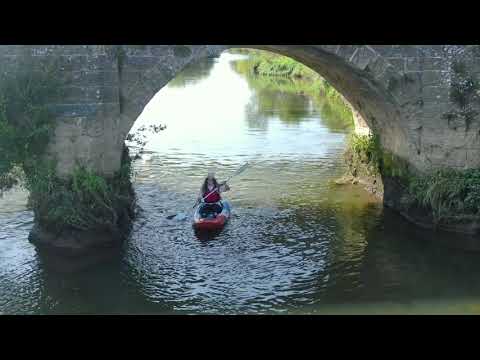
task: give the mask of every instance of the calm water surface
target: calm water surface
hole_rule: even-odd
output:
[[[367,313],[480,313],[480,254],[436,244],[431,233],[419,231],[386,209],[367,193],[356,187],[335,187],[331,182],[343,174],[342,154],[349,129],[335,114],[324,99],[313,98],[296,90],[299,84],[283,80],[281,90],[239,71],[242,56],[225,53],[219,58],[205,60],[186,69],[153,99],[135,124],[133,132],[141,125],[166,124],[166,130],[149,136],[145,151],[136,163],[135,187],[141,211],[130,237],[119,253],[109,259],[80,271],[60,272],[50,259],[40,255],[27,239],[34,215],[26,206],[27,195],[20,188],[4,194],[0,201],[0,314],[116,313],[149,314],[158,313],[215,314],[269,313],[282,314]],[[233,218],[220,234],[208,237],[194,234],[190,221],[168,220],[167,215],[189,213],[203,177],[209,169],[215,170],[218,178],[225,179],[247,160],[253,166],[231,182],[232,191],[224,195],[233,205]]]

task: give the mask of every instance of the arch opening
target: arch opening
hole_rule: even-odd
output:
[[[298,168],[298,173],[308,183],[313,183],[308,178],[308,171],[316,172],[321,165],[322,152],[335,151],[338,156],[336,165],[328,164],[325,169],[336,167],[344,169],[342,156],[345,146],[345,140],[352,127],[351,113],[342,119],[349,104],[343,104],[341,95],[334,96],[335,102],[329,102],[325,94],[321,92],[324,80],[312,69],[300,65],[304,74],[297,77],[273,76],[259,76],[251,72],[252,66],[248,58],[227,49],[218,57],[203,57],[189,64],[152,98],[128,133],[133,134],[140,128],[146,129],[153,124],[166,125],[166,131],[153,135],[147,148],[139,155],[142,171],[149,167],[153,177],[157,177],[159,186],[172,185],[171,190],[181,193],[196,194],[207,169],[216,168],[218,176],[225,178],[245,161],[262,162],[276,157],[276,164],[270,169],[279,176],[287,178],[278,181],[280,187],[275,190],[286,198],[291,180],[295,175],[293,168],[282,173],[280,162],[297,159],[306,163],[305,169]],[[256,184],[262,188],[259,183],[269,184],[272,180],[260,175]],[[184,168],[191,166],[184,176],[177,176]],[[272,194],[267,191],[260,192],[266,198]],[[333,143],[331,150],[323,144]],[[336,172],[337,179],[345,174]],[[340,102],[344,106],[338,111]],[[378,196],[382,192],[374,189]],[[181,165],[172,165],[175,161]]]
[[[163,88],[153,96],[145,107],[138,119],[148,117],[150,121],[130,122],[129,137],[140,127],[146,129],[145,125],[157,124],[162,123],[162,117],[171,120],[177,115],[173,115],[176,109],[180,109],[185,108],[193,112],[188,115],[183,113],[179,116],[194,118],[197,117],[202,118],[195,113],[198,109],[212,107],[209,111],[211,111],[212,115],[204,114],[205,119],[219,112],[215,110],[215,106],[234,107],[239,105],[229,101],[242,96],[246,93],[240,90],[240,94],[229,94],[228,80],[225,80],[225,93],[208,94],[208,86],[205,86],[200,94],[196,94],[194,98],[184,99],[180,93],[176,93],[172,89],[185,87],[187,85],[193,85],[200,82],[205,78],[208,78],[215,64],[216,56],[210,57],[201,57],[189,63]],[[306,105],[303,107],[306,109],[311,106],[317,99],[325,99],[325,89],[333,91],[336,104],[343,103],[348,107],[349,116],[353,118],[355,133],[361,136],[370,136],[372,133],[366,122],[355,108],[341,93],[336,91],[329,83],[314,70],[306,65],[298,62],[292,58],[280,54],[281,51],[271,51],[272,49],[266,50],[252,47],[244,48],[228,47],[230,48],[221,50],[220,54],[234,54],[242,51],[242,49],[252,52],[262,53],[279,58],[287,59],[287,63],[297,63],[304,73],[291,76],[287,75],[276,74],[272,76],[257,76],[260,74],[254,74],[252,64],[247,65],[238,60],[231,63],[226,69],[227,71],[233,69],[239,74],[247,79],[247,83],[249,87],[255,87],[254,78],[259,78],[268,79],[271,85],[279,95],[283,96],[289,92],[300,96],[294,99],[296,101],[304,101]],[[157,141],[162,142],[168,142],[172,147],[176,147],[175,135],[167,133],[175,130],[177,135],[182,136],[189,131],[201,133],[202,127],[197,124],[186,123],[181,125],[174,121],[170,121],[171,124],[175,124],[173,129],[169,128],[168,124],[164,123],[167,127],[167,132],[161,134]],[[363,180],[367,185],[367,189],[381,197],[383,193],[383,188],[380,176],[374,176],[372,181],[368,181],[365,176]],[[250,125],[252,128],[264,126],[269,122],[261,120],[261,114],[257,112],[250,117]],[[154,102],[156,107],[165,107],[169,108],[170,113],[164,113],[160,110],[157,115],[145,115]],[[329,115],[327,111],[333,112],[329,103],[322,108],[322,105],[317,102],[317,110],[323,113],[323,119],[328,121]],[[344,114],[339,114],[346,109],[341,109],[339,113],[337,108],[337,113],[330,114],[332,125],[335,132],[335,125],[341,129],[345,124],[338,125],[338,117]],[[306,86],[292,86],[288,90],[289,82],[296,80],[303,81],[302,77],[306,77],[310,85]],[[284,120],[295,122],[295,116],[302,117],[297,114],[288,114],[288,109],[285,109]],[[283,98],[276,99],[268,98],[267,101],[283,104],[288,108],[287,99]],[[256,109],[258,110],[259,105],[251,102],[247,105],[242,105],[249,111]],[[349,177],[341,179],[340,183],[352,182],[357,183],[356,177]],[[206,105],[209,97],[219,99],[219,104],[215,105],[210,104]],[[192,138],[191,143],[201,147],[202,143],[201,138]],[[223,114],[224,118],[219,117],[217,120],[220,124],[226,123],[224,119],[229,117]],[[243,109],[238,108],[232,111],[242,113]],[[227,125],[222,131],[230,131]],[[209,134],[203,134],[204,138],[208,138]],[[262,84],[256,86],[265,87],[265,82]],[[164,99],[160,99],[162,93],[164,93]],[[261,96],[257,96],[257,101],[261,100]],[[250,71],[254,76],[247,76]],[[209,164],[204,167],[209,169]],[[237,134],[231,134],[233,138]],[[257,91],[257,95],[262,93]],[[157,147],[160,152],[161,147]],[[315,77],[311,80],[309,77]],[[314,86],[320,84],[322,86]],[[223,126],[219,124],[219,128]],[[180,124],[182,119],[179,120]]]

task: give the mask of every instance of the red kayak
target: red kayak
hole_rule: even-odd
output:
[[[194,228],[198,230],[218,230],[223,228],[228,221],[231,213],[229,204],[226,200],[222,200],[213,204],[204,203],[200,204],[194,214],[193,223]]]

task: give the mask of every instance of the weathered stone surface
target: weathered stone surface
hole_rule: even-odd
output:
[[[448,63],[445,62],[444,58],[440,57],[415,57],[413,58],[407,58],[406,67],[407,71],[427,71],[431,70],[436,71],[446,71],[448,68]]]
[[[398,71],[405,71],[406,67],[406,58],[388,58],[388,62]]]
[[[91,254],[93,249],[97,251],[104,249],[114,248],[118,248],[122,241],[125,239],[126,235],[120,231],[114,234],[112,232],[86,231],[79,231],[71,230],[58,233],[46,230],[36,223],[29,234],[29,241],[43,250],[49,251],[65,257],[76,257]]]

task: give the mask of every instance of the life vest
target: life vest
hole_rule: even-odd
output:
[[[207,192],[204,193],[203,196],[205,202],[208,203],[215,203],[221,200],[221,197],[219,191],[218,193],[218,189],[209,195],[208,194],[213,190],[208,190],[207,188]],[[206,196],[208,197],[205,197]]]

